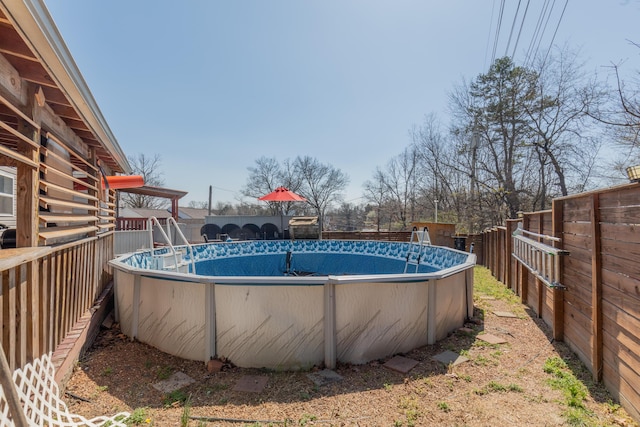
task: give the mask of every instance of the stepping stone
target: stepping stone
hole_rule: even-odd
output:
[[[324,370],[307,374],[307,377],[312,380],[315,385],[321,386],[340,381],[344,378],[334,371],[328,369],[324,369]]]
[[[382,365],[389,369],[402,373],[407,373],[416,366],[419,362],[415,360],[407,358],[400,356],[395,356],[384,364]]]
[[[505,311],[495,311],[493,312],[496,316],[500,317],[511,318],[517,318],[517,317],[514,313]]]
[[[491,334],[483,334],[481,335],[477,335],[478,339],[488,343],[491,344],[502,344],[508,342],[504,339]]]
[[[469,359],[456,353],[448,350],[444,352],[439,354],[432,357],[432,359],[440,362],[446,366],[452,365],[455,366],[462,363],[467,362]]]
[[[176,372],[170,376],[170,377],[155,384],[152,386],[157,390],[164,393],[170,393],[186,386],[195,382],[195,380],[182,372]]]
[[[262,392],[266,385],[268,380],[268,376],[259,376],[245,375],[240,378],[232,390],[242,392],[248,392],[257,393]]]

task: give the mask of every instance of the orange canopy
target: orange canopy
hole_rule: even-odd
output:
[[[106,176],[107,183],[110,189],[120,189],[135,188],[144,186],[144,180],[142,176],[138,175],[120,175],[116,176]],[[104,180],[102,180],[102,189],[106,188]]]

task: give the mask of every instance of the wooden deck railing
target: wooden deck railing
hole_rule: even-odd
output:
[[[94,302],[112,278],[112,271],[107,262],[113,257],[113,233],[106,233],[97,237],[89,238],[53,248],[47,247],[25,248],[3,250],[0,260],[0,328],[2,332],[2,344],[11,369],[19,368],[45,353],[53,352],[71,330],[73,326],[92,306]]]
[[[116,230],[147,230],[148,218],[128,217],[117,217],[116,220]],[[166,225],[166,218],[157,218],[161,225]]]

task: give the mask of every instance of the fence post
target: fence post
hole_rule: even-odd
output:
[[[553,293],[553,339],[561,342],[564,338],[564,294],[565,290],[561,288],[554,288]],[[564,201],[554,199],[552,202],[552,235],[557,238],[562,239],[558,242],[554,242],[554,246],[560,249],[564,248],[563,227],[563,211]],[[559,261],[559,275],[557,279],[560,283],[565,284],[564,275],[564,261],[565,257],[560,257]]]
[[[505,260],[506,264],[505,279],[505,283],[508,289],[516,290],[515,289],[513,277],[513,259],[512,255],[513,251],[513,240],[512,235],[516,228],[519,221],[518,219],[508,219],[506,222],[506,240],[505,244],[506,248]]]
[[[598,382],[602,380],[603,355],[602,312],[602,266],[600,230],[599,194],[595,192],[592,196],[591,213],[591,229],[592,239],[591,243],[592,251],[592,338],[592,369],[593,379]]]

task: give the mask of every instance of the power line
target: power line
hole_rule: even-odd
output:
[[[489,29],[487,37],[487,41],[485,51],[485,55],[484,60],[483,69],[487,69],[486,62],[489,49],[489,45],[491,37],[491,32],[493,24],[493,20],[495,9],[495,4],[496,0],[493,0],[493,4],[492,9],[490,23]]]
[[[533,34],[528,48],[526,52],[525,57],[523,64],[526,65],[533,52],[533,47],[535,46],[536,40],[540,31],[546,12],[548,6],[549,0],[545,0],[541,11],[535,26]]]
[[[507,56],[509,48],[515,27],[516,22],[519,11],[521,4],[521,0],[518,0],[518,4],[514,17],[507,44],[505,50],[505,54],[503,55]]]
[[[528,9],[530,4],[530,0],[527,0],[527,5],[526,5],[520,25],[520,27],[516,41],[514,45],[513,51],[511,56],[514,57],[520,38],[524,25],[525,19],[527,15]]]
[[[551,41],[549,47],[545,56],[542,64],[544,65],[546,62],[548,56],[553,45],[553,43],[557,34],[558,29],[562,20],[568,4],[568,0],[566,0],[561,14],[557,24]]]
[[[533,62],[539,50],[541,43],[552,13],[553,9],[554,9],[556,0],[553,0],[553,2],[550,7],[545,21],[544,26],[541,31],[538,38],[537,45],[530,58],[527,58],[532,62]]]
[[[505,0],[502,0],[501,3],[500,14],[499,12],[498,22],[496,27],[496,31],[494,41],[491,64],[494,64],[497,48],[502,20],[504,12]]]

